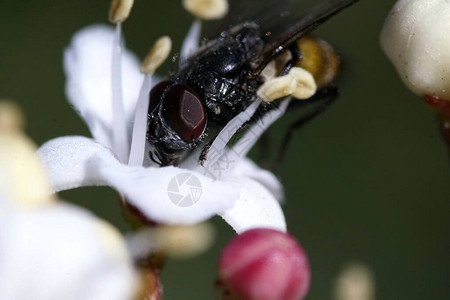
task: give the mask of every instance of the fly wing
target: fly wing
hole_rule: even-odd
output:
[[[308,3],[313,1],[291,0],[230,0],[230,11],[224,19],[209,24],[209,27],[206,32],[206,36],[213,37],[219,36],[222,31],[225,31],[238,24],[246,22],[255,23],[260,27],[261,37],[265,42],[265,47],[250,63],[252,70],[252,77],[256,77],[272,59],[287,48],[297,40],[306,35],[330,18],[341,11],[359,0],[324,0],[312,7],[308,7]],[[207,38],[206,41],[211,40]]]
[[[255,58],[251,63],[252,68],[254,69],[253,74],[258,75],[267,64],[276,56],[287,48],[297,40],[306,35],[330,18],[341,11],[359,0],[328,0],[323,2],[310,9],[299,9],[300,0],[294,2],[291,9],[284,14],[272,16],[268,21],[266,16],[258,20],[266,43],[261,55]]]

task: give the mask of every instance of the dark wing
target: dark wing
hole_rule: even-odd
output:
[[[297,9],[299,1],[295,2],[293,8],[285,15],[277,15],[268,20],[261,19],[258,23],[265,34],[266,45],[261,55],[255,58],[251,63],[254,70],[254,76],[258,75],[269,62],[282,51],[289,47],[294,42],[312,31],[327,20],[347,7],[359,0],[328,0],[322,2],[311,9],[303,10]]]
[[[226,17],[222,20],[210,23],[206,31],[206,40],[212,39],[218,36],[222,31],[227,30],[236,25],[245,22],[252,22],[258,24],[266,44],[261,54],[252,61],[251,65],[254,70],[252,73],[255,78],[269,62],[282,51],[294,42],[315,29],[321,24],[342,10],[360,0],[324,0],[311,8],[305,5],[305,1],[299,0],[230,0],[230,10]]]

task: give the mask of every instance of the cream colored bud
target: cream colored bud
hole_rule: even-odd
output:
[[[335,284],[335,300],[375,300],[375,286],[374,277],[372,273],[369,268],[365,265],[360,263],[352,263],[347,265],[338,277]]]
[[[19,107],[15,103],[5,100],[0,101],[0,130],[4,132],[11,131],[15,131],[22,130],[24,126],[24,119],[21,111]]]
[[[141,65],[141,72],[147,74],[153,74],[158,67],[166,60],[170,53],[172,46],[172,42],[169,36],[163,36],[156,41],[154,45],[150,50],[146,57]]]
[[[160,252],[175,257],[182,258],[196,255],[206,250],[211,244],[214,238],[214,229],[207,223],[188,226],[158,226],[154,228],[148,228],[140,231],[128,238],[128,244],[133,257],[138,258],[146,257],[151,253]]]
[[[406,85],[415,93],[421,96],[426,95],[433,95],[450,101],[450,4],[445,0],[399,0],[388,15],[381,33],[381,45],[384,51],[394,65]]]
[[[310,97],[315,93],[317,88],[313,76],[307,71],[301,68],[293,67],[287,75],[281,76],[268,80],[258,88],[257,94],[262,100],[268,102],[287,96],[292,96],[298,99],[306,99]]]
[[[128,17],[131,11],[132,7],[134,3],[134,0],[112,0],[109,12],[109,18],[110,22],[115,23],[119,23],[125,21]]]
[[[228,4],[227,0],[183,0],[183,5],[186,10],[196,17],[200,19],[210,20],[213,19],[219,19],[223,17],[227,14],[228,10]]]
[[[0,131],[0,193],[7,193],[9,199],[13,201],[11,205],[26,209],[39,207],[53,202],[54,198],[52,197],[49,183],[45,172],[35,153],[36,149],[33,143],[19,131],[15,133]]]
[[[52,203],[54,199],[51,195],[50,186],[45,172],[36,155],[36,147],[21,131],[24,121],[22,113],[19,107],[12,102],[2,101],[0,103],[0,193],[7,199],[12,199],[11,205],[23,208],[33,208]]]
[[[158,239],[160,242],[161,249],[169,255],[180,258],[193,256],[203,252],[210,247],[214,238],[214,232],[212,226],[206,223],[189,226],[163,226],[157,231]]]

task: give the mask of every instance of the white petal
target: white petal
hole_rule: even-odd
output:
[[[9,222],[0,229],[2,237],[0,248],[0,299],[24,300],[28,299],[41,300],[74,300],[78,299],[91,300],[131,299],[132,293],[135,289],[135,274],[132,268],[132,261],[126,251],[124,241],[116,231],[111,231],[111,227],[106,227],[91,214],[66,204],[58,204],[45,209],[28,212],[22,212],[9,215]]]
[[[222,218],[239,234],[247,230],[254,228],[270,228],[286,232],[286,224],[284,216],[278,201],[275,198],[264,186],[254,180],[243,177],[227,178],[231,182],[238,188],[240,194],[239,199],[232,208],[221,214]]]
[[[121,164],[108,149],[90,139],[82,137],[64,137],[49,141],[40,148],[38,152],[49,173],[51,181],[56,191],[77,187],[92,185],[109,185],[125,196],[128,201],[140,210],[146,217],[157,222],[168,224],[192,224],[205,220],[218,213],[230,208],[238,197],[237,192],[232,184],[219,181],[214,181],[203,175],[184,169],[174,167],[154,168],[134,167]]]
[[[55,192],[84,186],[101,185],[106,184],[103,178],[97,172],[98,165],[96,161],[100,155],[106,159],[111,160],[116,160],[111,151],[107,148],[89,138],[78,136],[68,136],[54,139],[47,142],[38,150],[38,154],[47,171],[50,181]]]
[[[235,167],[232,172],[233,176],[241,176],[250,178],[258,182],[268,189],[275,197],[279,201],[284,200],[284,190],[282,185],[275,175],[269,171],[261,168],[248,158],[244,158],[239,161]]]
[[[153,168],[133,167],[120,164],[112,164],[100,157],[99,164],[99,171],[101,176],[113,187],[124,195],[126,199],[150,219],[159,223],[188,225],[200,222],[232,207],[238,196],[237,192],[232,184],[220,181],[215,181],[203,175],[184,169],[173,167]]]
[[[111,67],[112,61],[112,45],[115,31],[110,27],[99,25],[94,25],[86,28],[78,32],[73,38],[71,44],[64,54],[64,67],[67,77],[66,92],[70,102],[84,119],[88,125],[95,139],[108,147],[112,147],[112,137],[111,133],[112,121]],[[124,49],[122,60],[123,99],[127,123],[130,129],[136,103],[143,76],[139,71],[139,63],[137,57]]]

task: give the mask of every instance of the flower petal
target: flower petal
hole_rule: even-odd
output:
[[[132,261],[126,251],[126,245],[118,233],[109,226],[105,225],[91,214],[67,204],[60,203],[44,209],[10,214],[6,220],[0,220],[2,241],[0,248],[0,299],[27,299],[31,298],[37,300],[71,300],[79,299],[92,300],[131,299],[135,286],[135,275]]]
[[[70,102],[88,125],[94,138],[101,143],[112,148],[112,105],[111,82],[112,48],[114,36],[114,30],[110,27],[99,25],[94,25],[79,31],[73,38],[70,46],[64,52],[64,67],[67,78],[66,92]],[[139,71],[139,63],[137,58],[128,51],[124,50],[122,58],[122,68],[123,98],[127,123],[130,130],[136,103],[143,76]]]
[[[117,163],[113,164],[100,157],[98,169],[102,177],[113,187],[124,195],[127,201],[136,207],[148,218],[159,223],[188,225],[203,221],[232,207],[239,196],[233,185],[222,181],[215,181],[198,173],[172,166],[160,168],[153,168],[133,167]]]
[[[269,171],[261,168],[249,159],[244,157],[237,163],[232,172],[234,176],[242,176],[250,178],[258,182],[268,189],[274,196],[278,201],[284,200],[284,190],[282,185],[275,175]]]
[[[284,216],[278,201],[263,185],[251,179],[244,177],[233,177],[226,179],[235,185],[239,192],[239,198],[233,207],[221,214],[222,218],[239,234],[247,230],[254,228],[270,228],[286,232],[286,224]]]
[[[66,190],[83,186],[106,185],[106,181],[97,173],[97,165],[95,162],[95,157],[102,156],[110,160],[116,160],[112,152],[107,148],[89,138],[78,136],[68,136],[54,139],[47,142],[38,149],[38,154],[46,169],[53,188],[55,192]]]
[[[237,191],[232,184],[220,181],[215,181],[198,173],[175,167],[153,168],[135,167],[121,164],[113,155],[110,150],[86,137],[64,137],[52,140],[43,145],[38,152],[49,173],[51,182],[56,191],[90,185],[110,185],[124,196],[128,201],[142,212],[145,216],[154,221],[167,224],[179,224],[184,225],[196,223],[205,220],[218,213],[231,208],[238,197]]]

